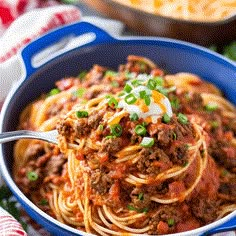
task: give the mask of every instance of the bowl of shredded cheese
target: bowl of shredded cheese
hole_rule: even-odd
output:
[[[123,0],[86,0],[85,3],[105,15],[122,21],[132,30],[133,30],[139,34],[145,35],[169,37],[208,46],[215,44],[221,45],[229,42],[235,39],[236,27],[236,0],[187,0],[183,1],[175,0]]]

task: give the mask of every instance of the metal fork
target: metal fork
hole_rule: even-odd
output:
[[[15,131],[0,133],[0,143],[4,143],[21,139],[36,139],[46,141],[50,143],[57,144],[58,144],[57,138],[58,134],[58,131],[56,130],[49,131],[43,132],[39,131],[21,130],[17,130],[19,131]]]

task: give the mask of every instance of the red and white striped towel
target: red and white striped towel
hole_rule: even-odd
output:
[[[23,229],[20,223],[13,218],[10,214],[0,207],[0,235],[3,236],[27,236],[27,234]]]

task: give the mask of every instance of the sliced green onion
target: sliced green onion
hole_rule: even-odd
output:
[[[108,70],[105,72],[105,76],[109,76],[113,77],[117,75],[118,73],[114,71],[110,70]]]
[[[142,81],[138,80],[139,79],[135,79],[131,81],[131,84],[136,87],[140,85],[142,85]]]
[[[181,113],[179,113],[178,116],[178,121],[182,124],[187,124],[188,123],[188,119],[187,116]]]
[[[162,118],[162,121],[165,123],[169,123],[171,121],[171,117],[166,113],[165,113]]]
[[[173,226],[175,224],[175,220],[172,218],[170,218],[170,220],[169,218],[167,222],[168,226],[172,227],[170,226]]]
[[[86,111],[76,111],[76,116],[79,118],[84,118],[88,117],[88,112]]]
[[[156,76],[152,79],[154,79],[156,83],[156,86],[163,86],[164,85],[164,81],[162,77],[160,76]]]
[[[137,121],[139,118],[137,113],[132,113],[130,116],[130,120],[133,121]]]
[[[156,81],[153,79],[149,79],[147,85],[147,86],[150,90],[154,90],[156,87]]]
[[[48,96],[52,96],[57,94],[61,92],[60,89],[56,88],[53,88],[53,90],[52,88],[48,94]]]
[[[218,128],[219,127],[219,123],[216,121],[210,121],[210,124],[212,128]]]
[[[138,199],[142,201],[144,198],[144,193],[139,193],[138,195]]]
[[[142,98],[143,100],[146,95],[146,91],[144,90],[142,91],[140,91],[139,93],[141,100]]]
[[[80,88],[73,92],[73,96],[74,94],[75,96],[80,98],[83,97],[84,93],[85,95],[86,89],[84,88]]]
[[[111,81],[111,83],[112,87],[117,88],[119,87],[119,83],[116,81]]]
[[[141,125],[137,125],[135,128],[135,133],[141,136],[146,134],[146,128],[145,127]]]
[[[112,96],[108,95],[105,97],[108,98],[108,105],[111,107],[115,106],[113,107],[117,108],[118,104],[118,101]]]
[[[206,111],[207,111],[211,112],[216,110],[218,107],[218,105],[213,103],[208,103],[205,107]]]
[[[173,140],[177,140],[177,134],[174,132],[172,132]]]
[[[168,89],[160,86],[157,88],[157,92],[158,91],[164,95],[167,96],[169,91]]]
[[[147,213],[148,212],[148,208],[147,207],[142,209],[139,209],[131,205],[127,205],[127,208],[132,211],[135,211],[141,213]]]
[[[152,147],[154,144],[154,139],[149,137],[144,137],[141,142],[140,145],[144,147]]]
[[[144,101],[147,106],[149,106],[151,102],[151,99],[149,95],[145,95],[144,97]]]
[[[178,110],[180,106],[180,102],[178,98],[176,97],[174,98],[170,101],[171,105],[171,107],[177,110],[177,108]]]
[[[38,178],[38,174],[36,173],[37,172],[31,171],[27,173],[27,178],[31,181],[36,181]]]
[[[132,87],[130,85],[126,84],[124,88],[124,91],[128,93],[130,93],[132,91]]]
[[[81,71],[77,77],[79,77],[81,80],[84,79],[87,73],[87,71],[85,70],[83,71]]]
[[[101,123],[98,127],[100,131],[103,131],[104,129],[104,127]]]
[[[130,105],[130,104],[134,104],[135,103],[137,99],[134,95],[135,94],[130,93],[132,94],[128,94],[125,98],[126,99],[124,99],[126,103]]]
[[[40,200],[39,205],[46,206],[44,205],[48,205],[48,200],[46,199],[41,199],[41,202]]]
[[[112,135],[117,137],[121,136],[122,132],[122,126],[119,124],[115,124],[110,127],[111,131],[111,133]]]

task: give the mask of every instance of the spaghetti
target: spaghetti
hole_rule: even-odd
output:
[[[16,143],[14,153],[14,179],[23,192],[39,207],[60,221],[81,230],[98,235],[118,235],[127,234],[132,235],[149,234],[154,235],[183,232],[203,226],[223,217],[236,209],[236,119],[235,107],[222,97],[221,93],[216,87],[189,73],[180,73],[168,76],[149,59],[131,55],[125,65],[121,65],[116,72],[97,65],[87,72],[77,78],[66,78],[56,83],[56,88],[27,106],[21,116],[19,129],[48,130],[57,128],[59,133],[58,146],[35,140],[20,140]]]
[[[197,0],[199,1],[193,0],[167,0],[169,1],[163,0],[152,0],[154,1],[146,0],[132,0],[128,1],[114,0],[122,4],[142,10],[150,13],[168,17],[194,21],[216,21],[223,20],[232,16],[236,14],[236,0]]]

